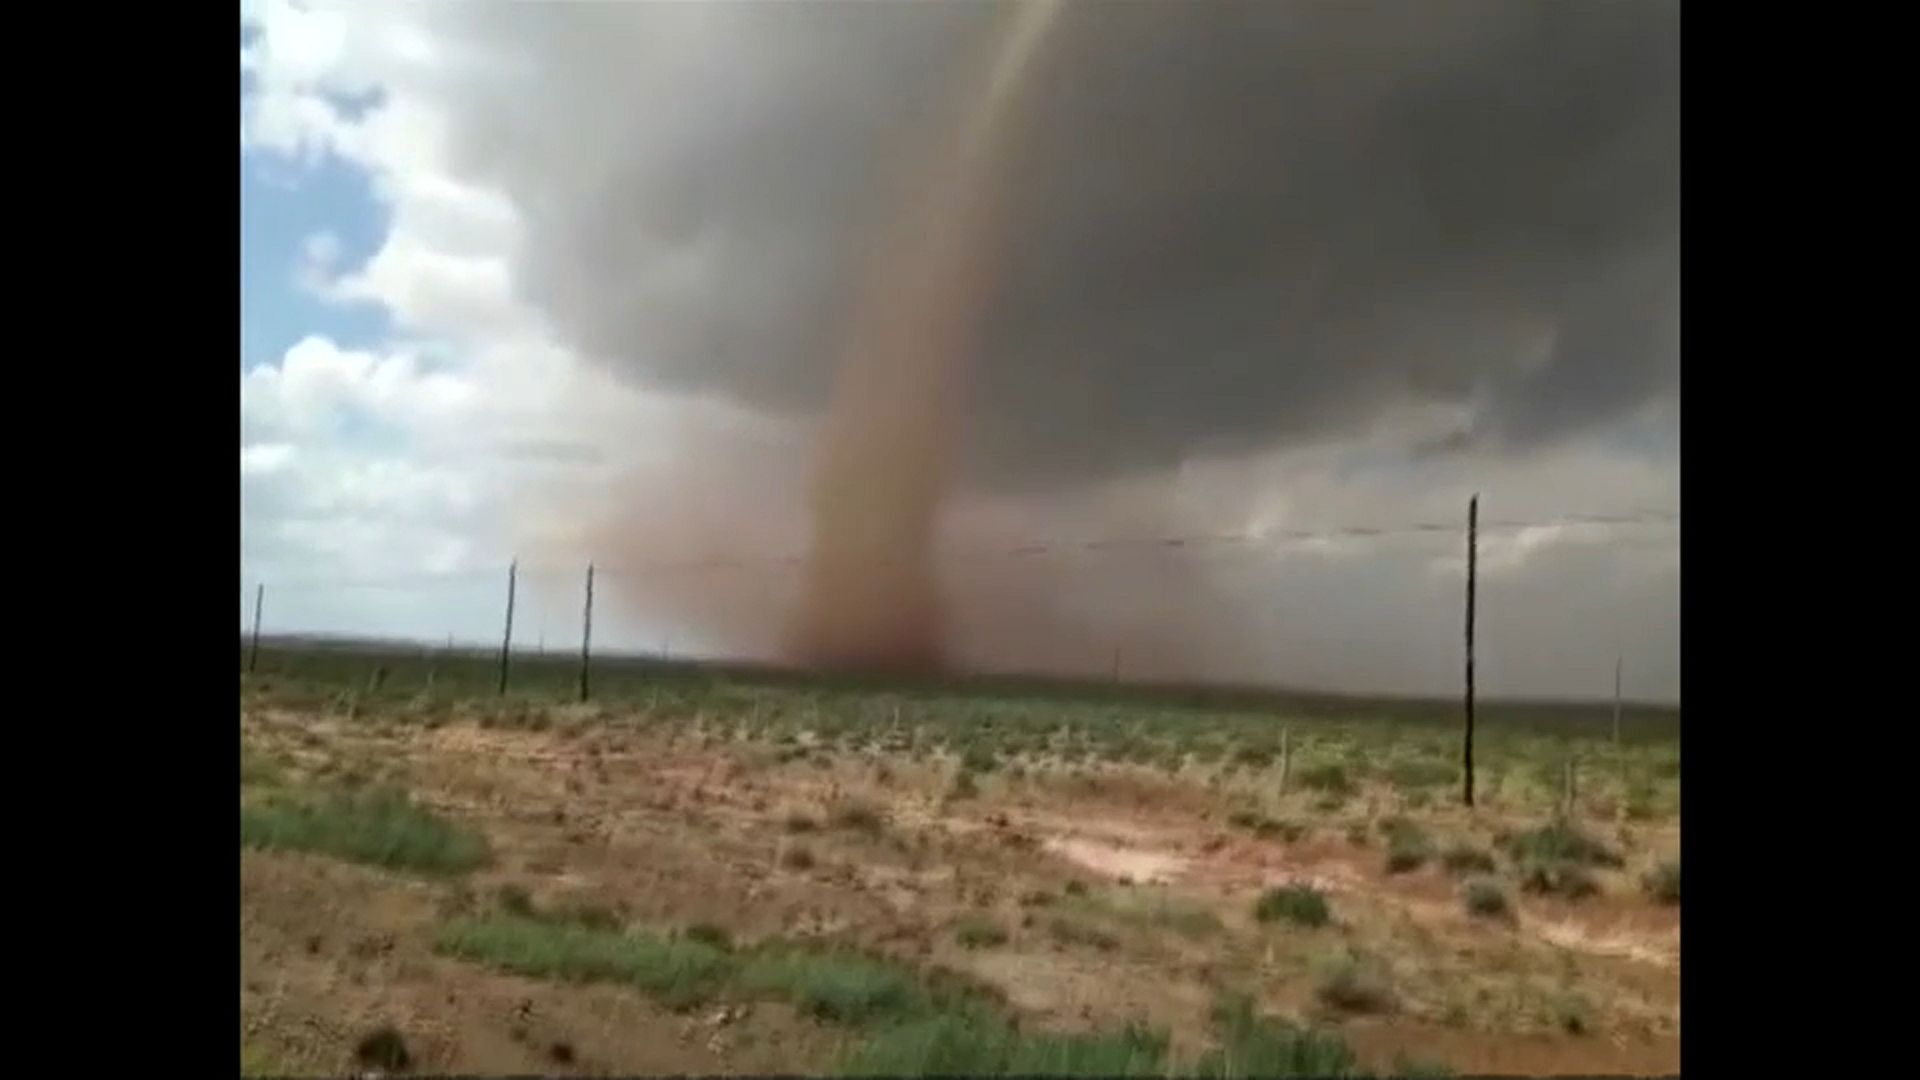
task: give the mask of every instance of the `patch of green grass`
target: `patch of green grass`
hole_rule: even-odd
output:
[[[375,866],[433,874],[459,874],[487,864],[490,851],[482,835],[445,820],[412,802],[403,792],[376,791],[303,797],[287,797],[241,807],[241,846],[264,850],[306,851]]]
[[[958,921],[955,927],[955,939],[965,949],[977,949],[995,947],[1006,943],[1008,935],[1004,928],[992,919],[982,915],[969,915]]]
[[[1512,909],[1508,897],[1497,881],[1483,877],[1468,881],[1462,891],[1463,904],[1468,913],[1478,918],[1503,919],[1511,917]]]
[[[1464,843],[1457,843],[1448,847],[1442,856],[1442,863],[1448,871],[1457,874],[1491,874],[1497,869],[1493,856],[1488,852]]]
[[[1113,1033],[1065,1034],[1020,1031],[999,1018],[978,1010],[961,1010],[889,1026],[857,1046],[841,1063],[840,1072],[847,1076],[966,1077],[1022,1076],[1043,1077],[1158,1077],[1167,1075],[1168,1038],[1164,1033],[1133,1025]]]
[[[481,920],[459,920],[444,926],[435,944],[442,954],[530,977],[572,982],[625,982],[673,1008],[688,1008],[712,999],[726,981],[731,969],[728,953],[709,944],[685,939],[675,940],[644,932],[623,933],[518,916],[503,916]]]
[[[1302,926],[1313,928],[1324,926],[1330,921],[1330,907],[1323,893],[1309,885],[1291,885],[1266,890],[1256,901],[1254,911],[1255,919],[1263,924],[1284,920]]]
[[[851,951],[823,952],[787,947],[764,948],[748,959],[739,976],[739,985],[746,991],[774,996],[792,1002],[803,1014],[824,1020],[856,1025],[887,1018],[905,1018],[926,1013],[935,1005],[934,997],[911,970],[889,960]]]
[[[1664,904],[1676,905],[1680,904],[1680,862],[1676,860],[1662,862],[1646,874],[1642,881],[1643,887],[1649,896]]]
[[[904,1022],[952,1010],[985,1009],[998,1003],[990,989],[947,972],[923,973],[885,957],[844,948],[824,949],[788,942],[766,942],[744,950],[732,948],[723,930],[698,924],[673,937],[646,931],[618,932],[539,918],[501,917],[457,920],[441,927],[435,946],[442,954],[526,976],[566,982],[623,982],[675,1009],[686,1009],[720,997],[755,996],[787,1001],[809,1017],[850,1025]]]
[[[1218,1045],[1204,1053],[1196,1063],[1191,1074],[1206,1080],[1237,1080],[1274,1077],[1355,1077],[1360,1075],[1352,1049],[1336,1034],[1318,1032],[1256,1013],[1252,1001],[1244,995],[1232,995],[1213,1008],[1212,1019],[1217,1031]]]

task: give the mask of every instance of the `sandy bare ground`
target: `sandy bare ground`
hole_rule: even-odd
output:
[[[1170,1030],[1179,1053],[1208,1043],[1207,1008],[1223,989],[1252,993],[1267,1009],[1336,1028],[1378,1069],[1402,1053],[1471,1073],[1677,1073],[1679,913],[1645,899],[1633,884],[1638,867],[1678,846],[1677,825],[1635,827],[1626,869],[1601,876],[1602,895],[1575,902],[1513,894],[1519,912],[1510,923],[1469,918],[1457,898],[1458,881],[1436,865],[1387,875],[1379,835],[1360,845],[1348,834],[1377,815],[1362,798],[1333,814],[1281,797],[1271,807],[1306,828],[1298,840],[1260,839],[1228,825],[1221,798],[1197,782],[1112,767],[987,775],[972,798],[951,798],[952,764],[848,754],[781,761],[771,748],[680,731],[575,725],[539,733],[450,724],[429,731],[268,710],[243,721],[243,738],[309,783],[349,770],[405,784],[420,801],[485,833],[496,857],[463,883],[427,882],[303,855],[246,853],[241,857],[242,1039],[298,1071],[350,1069],[355,1041],[386,1023],[405,1033],[417,1069],[436,1072],[758,1073],[826,1070],[848,1035],[768,1003],[743,1015],[677,1015],[620,986],[568,986],[505,975],[433,954],[433,929],[462,903],[512,883],[544,902],[595,903],[649,927],[718,923],[745,942],[772,935],[833,937],[974,976],[998,988],[1027,1024],[1068,1030],[1113,1027],[1138,1019]],[[1390,973],[1396,1004],[1386,1015],[1346,1016],[1315,1000],[1315,972],[1325,956],[1348,949],[1376,958]],[[1335,923],[1317,930],[1256,924],[1250,912],[1262,888],[1308,882],[1329,894]],[[1437,835],[1486,844],[1496,829],[1533,823],[1446,809],[1420,818]],[[988,918],[1007,928],[1005,944],[968,950],[952,932],[961,917]],[[835,815],[847,806],[873,807],[884,823],[879,829],[835,828]],[[795,847],[813,856],[804,870],[787,865]],[[1062,923],[1095,928],[1092,938],[1062,932]],[[1568,1001],[1578,1001],[1578,1032],[1567,1022]]]

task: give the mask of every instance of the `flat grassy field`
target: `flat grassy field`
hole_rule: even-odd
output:
[[[241,680],[242,1067],[249,1074],[363,1071],[442,1073],[1278,1076],[1677,1073],[1679,1026],[1679,711],[1629,704],[1615,744],[1610,706],[1484,702],[1476,736],[1477,807],[1461,806],[1459,704],[1226,689],[976,678],[936,685],[634,660],[596,660],[590,702],[575,701],[576,658],[516,655],[508,694],[497,694],[497,656],[276,641]]]

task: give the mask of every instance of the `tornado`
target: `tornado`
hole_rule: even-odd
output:
[[[908,172],[892,217],[878,232],[844,331],[810,496],[811,532],[798,605],[787,629],[785,649],[790,661],[813,668],[932,672],[945,666],[947,617],[935,561],[936,528],[952,475],[972,358],[980,345],[978,332],[995,283],[995,261],[1002,244],[1005,167],[1030,70],[1058,20],[1060,0],[1036,0],[1016,8],[986,67],[984,81],[965,88],[957,126]]]

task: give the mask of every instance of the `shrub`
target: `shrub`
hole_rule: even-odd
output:
[[[1676,905],[1680,903],[1680,864],[1678,860],[1661,862],[1643,878],[1643,886],[1648,894],[1661,903]]]
[[[1338,763],[1325,763],[1300,768],[1295,774],[1297,782],[1304,788],[1333,795],[1349,795],[1353,789],[1352,781],[1345,767]]]
[[[1558,819],[1546,825],[1511,836],[1507,842],[1509,854],[1518,863],[1569,863],[1577,865],[1616,867],[1623,865],[1623,859],[1597,839],[1565,819]]]
[[[526,918],[533,918],[536,913],[534,904],[530,895],[525,888],[517,884],[510,883],[500,886],[496,893],[496,904],[504,914]]]
[[[1449,1066],[1443,1063],[1396,1055],[1394,1061],[1391,1075],[1399,1080],[1448,1080],[1455,1076],[1455,1071]]]
[[[412,1065],[412,1058],[401,1032],[389,1025],[379,1027],[359,1040],[355,1048],[355,1059],[363,1068],[391,1072],[406,1071]]]
[[[1592,875],[1578,863],[1567,861],[1534,861],[1523,866],[1521,876],[1521,889],[1530,893],[1558,895],[1571,899],[1580,899],[1597,894],[1600,888]]]
[[[961,757],[962,771],[982,774],[990,772],[998,765],[997,756],[991,747],[975,744],[968,747]]]
[[[965,949],[989,948],[1003,944],[1008,940],[1008,934],[999,924],[983,916],[967,916],[957,924],[955,932],[956,941]]]
[[[1050,922],[1049,929],[1052,938],[1059,944],[1073,946],[1090,946],[1102,951],[1112,951],[1118,947],[1119,941],[1114,935],[1098,927],[1067,918],[1057,917]]]
[[[847,802],[835,809],[833,816],[833,823],[836,827],[870,833],[878,833],[885,828],[885,815],[877,808],[863,802]]]
[[[598,930],[619,931],[626,921],[620,913],[609,907],[599,904],[572,902],[555,909],[548,917],[556,921]]]
[[[1402,873],[1416,869],[1423,865],[1433,856],[1432,842],[1425,832],[1416,825],[1404,818],[1395,817],[1384,820],[1381,827],[1388,837],[1388,851],[1386,868],[1389,873]]]
[[[240,785],[244,787],[253,786],[272,786],[280,783],[283,777],[282,769],[276,760],[242,741],[241,752]]]
[[[1489,878],[1478,878],[1468,882],[1462,892],[1464,906],[1469,914],[1481,918],[1505,919],[1511,916],[1512,910],[1507,895],[1497,882]]]
[[[1395,786],[1405,789],[1421,789],[1453,784],[1457,778],[1458,770],[1449,762],[1422,759],[1396,762],[1387,769],[1388,778]]]
[[[1257,922],[1268,923],[1283,920],[1305,927],[1322,927],[1330,921],[1330,908],[1323,893],[1309,885],[1297,884],[1266,890],[1256,901],[1254,913]]]
[[[1577,1036],[1587,1034],[1591,1029],[1590,1011],[1586,1002],[1575,994],[1564,994],[1555,1001],[1553,1008],[1555,1023],[1568,1034]]]
[[[1257,768],[1266,768],[1272,764],[1276,756],[1275,748],[1265,745],[1243,745],[1233,752],[1231,759],[1234,763]]]
[[[1495,872],[1496,864],[1491,854],[1463,843],[1458,843],[1448,848],[1441,859],[1448,872],[1459,873],[1489,874]]]
[[[1324,1004],[1343,1011],[1359,1013],[1376,1013],[1389,1011],[1393,1006],[1393,995],[1385,976],[1378,969],[1347,956],[1335,962],[1323,971],[1316,986],[1316,997]]]
[[[733,946],[730,933],[726,929],[710,923],[696,923],[687,927],[682,936],[687,940],[703,944],[721,951],[731,951]]]

